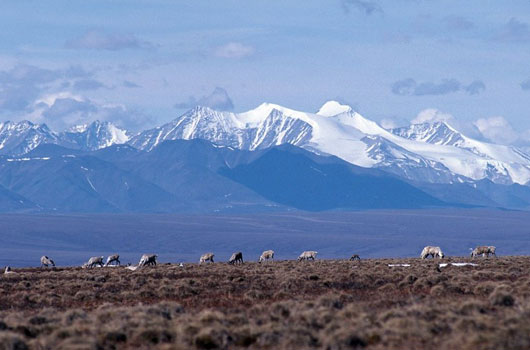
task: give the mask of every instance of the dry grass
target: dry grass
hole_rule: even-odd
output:
[[[352,262],[344,260],[307,262],[285,261],[264,264],[250,263],[239,266],[217,263],[209,265],[161,265],[132,272],[123,268],[69,269],[18,269],[16,274],[0,276],[0,349],[244,349],[418,349],[422,348],[451,349],[530,349],[530,257],[506,257],[495,259],[475,259],[479,267],[444,267],[439,273],[436,262],[416,259],[380,259]],[[387,267],[391,264],[410,263],[412,267]]]

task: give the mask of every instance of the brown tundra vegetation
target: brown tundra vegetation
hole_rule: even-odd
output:
[[[0,276],[0,349],[328,349],[463,349],[530,349],[530,257],[500,257],[496,259],[447,258],[444,263],[473,261],[479,265],[439,267],[440,260],[404,259],[364,259],[360,262],[345,260],[319,260],[302,263],[295,261],[280,261],[267,265],[251,262],[237,267],[227,263],[178,265],[161,264],[132,271],[120,267],[85,269],[78,268],[14,269],[15,273]]]

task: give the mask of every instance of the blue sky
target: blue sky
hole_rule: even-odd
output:
[[[328,99],[337,99],[351,105],[362,114],[387,126],[404,124],[412,120],[444,119],[474,136],[504,143],[529,144],[530,137],[530,0],[495,1],[483,0],[454,1],[420,0],[233,1],[16,1],[4,3],[0,16],[0,120],[29,120],[46,123],[56,130],[95,119],[109,120],[133,130],[157,125],[172,119],[197,103],[234,111],[248,110],[266,101],[301,110],[315,111]]]

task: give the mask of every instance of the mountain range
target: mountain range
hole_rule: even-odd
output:
[[[252,151],[288,143],[322,155],[333,155],[358,166],[385,170],[407,179],[440,183],[465,182],[488,179],[495,183],[509,184],[516,183],[526,185],[530,180],[530,156],[517,148],[478,141],[465,136],[446,123],[442,122],[416,124],[409,127],[386,130],[373,121],[365,118],[349,107],[334,101],[326,102],[317,113],[300,112],[277,105],[265,103],[253,110],[242,113],[219,112],[205,107],[197,107],[168,123],[156,128],[144,131],[132,137],[129,144],[137,148],[148,151],[164,140],[185,139],[205,139],[219,145]]]
[[[51,131],[46,124],[35,124],[29,121],[15,122],[8,121],[6,122],[0,122],[0,154],[17,156],[26,154],[42,144],[54,144],[69,148],[83,150],[87,151],[100,149],[115,144],[121,144],[126,143],[129,139],[128,132],[108,122],[95,121],[89,124],[77,125],[67,130],[60,132]]]
[[[386,129],[355,112],[351,107],[330,100],[315,113],[301,112],[273,104],[265,103],[250,111],[242,113],[224,112],[198,106],[162,126],[133,134],[108,122],[98,122],[76,126],[61,132],[52,131],[44,124],[35,124],[28,121],[0,123],[0,211],[113,212],[206,212],[281,210],[299,209],[307,210],[440,207],[447,206],[481,206],[525,209],[530,207],[530,156],[521,149],[479,141],[464,135],[446,122],[421,123],[394,129]]]

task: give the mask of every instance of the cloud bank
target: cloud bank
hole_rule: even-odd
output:
[[[80,96],[69,93],[59,93],[46,96],[35,102],[35,108],[31,115],[24,118],[39,123],[46,123],[56,130],[63,130],[73,125],[90,123],[95,120],[108,121],[118,126],[135,131],[152,124],[153,120],[150,116],[138,110],[128,108],[121,104],[115,104],[103,103]]]
[[[352,8],[367,15],[371,15],[377,13],[383,13],[383,9],[378,3],[374,1],[362,0],[342,0],[341,4],[343,9],[345,13],[349,13]]]
[[[496,37],[497,40],[510,43],[526,43],[530,42],[530,25],[515,18],[511,18],[508,23],[504,26],[500,32]]]
[[[496,143],[505,144],[511,144],[516,142],[520,138],[518,134],[511,125],[504,117],[500,116],[496,116],[492,117],[486,118],[481,118],[477,120],[473,123],[483,136],[489,140]]]
[[[105,86],[104,84],[94,79],[82,79],[84,80],[79,80],[74,82],[73,87],[76,90],[82,91],[91,90],[97,90],[101,88],[104,88]]]
[[[128,108],[120,104],[110,104],[106,102],[92,100],[78,94],[107,87],[104,84],[93,78],[91,73],[78,66],[72,66],[62,69],[49,69],[26,64],[18,64],[8,69],[0,71],[0,118],[4,117],[14,121],[27,120],[38,123],[45,123],[58,131],[74,124],[85,123],[98,119],[104,121],[110,121],[120,126],[133,130],[150,125],[153,121],[151,117],[138,110]]]
[[[216,48],[214,52],[215,56],[225,58],[240,58],[253,55],[256,50],[251,46],[245,45],[241,43],[231,42],[224,45]]]
[[[456,79],[444,79],[439,82],[422,82],[418,83],[415,79],[410,78],[405,79],[394,82],[391,86],[391,90],[394,94],[402,96],[415,96],[438,95],[444,95],[463,91],[471,95],[475,95],[481,93],[486,89],[486,85],[481,80],[476,80],[467,85],[463,84]]]
[[[223,110],[233,110],[234,106],[233,103],[226,90],[220,87],[216,87],[211,94],[202,97],[198,99],[192,96],[189,97],[187,101],[178,103],[173,106],[178,109],[187,109],[192,108],[196,106],[202,106],[209,107],[214,109]]]
[[[79,66],[72,66],[65,69],[48,69],[26,64],[18,64],[7,70],[0,71],[0,110],[12,112],[21,112],[28,109],[36,98],[52,85],[62,80],[67,79],[84,78],[91,75]]]
[[[95,30],[89,30],[80,36],[66,41],[65,47],[69,49],[81,49],[104,50],[116,51],[126,49],[151,49],[155,47],[155,45],[148,41],[144,41],[131,34],[108,33]]]
[[[421,111],[418,114],[411,122],[413,124],[429,123],[438,122],[448,122],[454,119],[454,118],[451,114],[443,112],[437,109],[433,108],[429,108]]]

